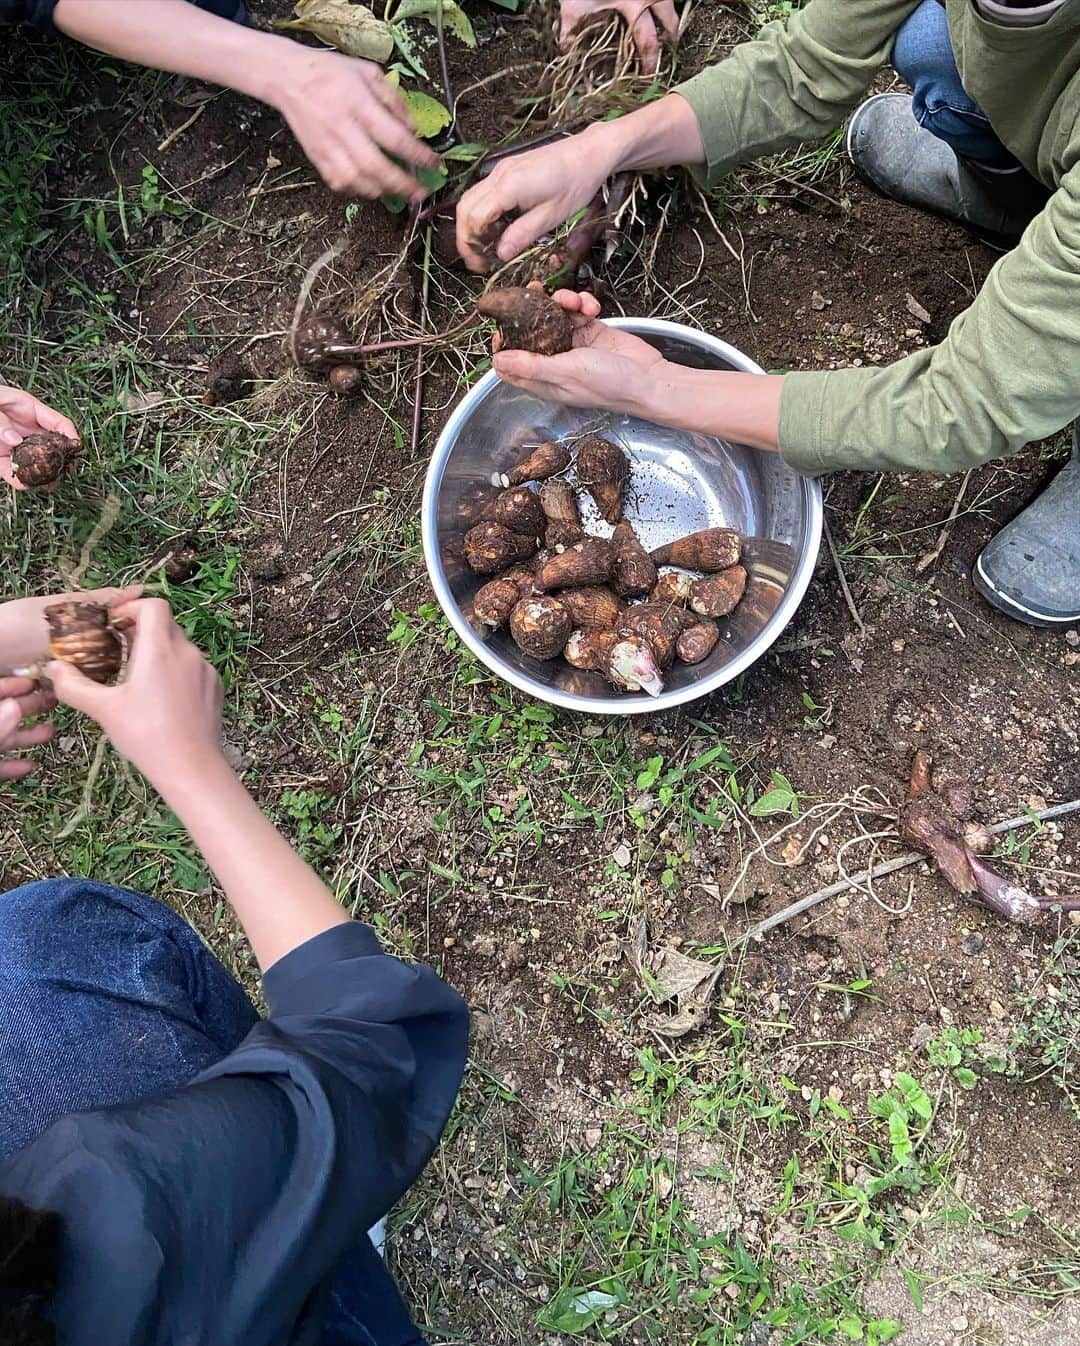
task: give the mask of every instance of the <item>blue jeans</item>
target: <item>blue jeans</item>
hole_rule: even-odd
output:
[[[25,1146],[64,1114],[137,1101],[176,1089],[235,1048],[259,1018],[242,989],[203,944],[191,926],[165,905],[138,893],[72,878],[33,883],[0,896],[0,1159]],[[365,1237],[337,1266],[323,1346],[424,1346],[398,1292],[369,1239]]]
[[[989,170],[1006,171],[1018,168],[1017,162],[996,137],[985,114],[963,88],[951,46],[945,10],[938,0],[924,0],[897,31],[892,57],[892,65],[913,91],[913,112],[920,125],[951,146],[959,156]]]

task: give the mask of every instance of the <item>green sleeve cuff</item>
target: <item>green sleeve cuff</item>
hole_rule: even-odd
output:
[[[781,456],[788,465],[804,475],[817,477],[835,468],[829,461],[827,451],[821,443],[821,429],[829,423],[825,414],[828,373],[811,371],[789,373],[784,376],[780,404],[778,445]]]
[[[703,71],[673,90],[688,102],[697,120],[702,137],[706,158],[704,171],[695,168],[694,175],[707,186],[712,186],[732,169],[738,161],[739,141],[730,110],[729,100],[720,86],[724,78],[723,63]]]

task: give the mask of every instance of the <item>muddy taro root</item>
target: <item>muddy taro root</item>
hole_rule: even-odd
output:
[[[593,671],[600,669],[604,654],[618,642],[619,636],[614,630],[595,630],[578,628],[572,632],[563,650],[563,656],[572,667],[582,670]]]
[[[684,608],[688,605],[694,577],[684,572],[670,571],[659,577],[650,594],[650,602],[667,604],[676,608]]]
[[[106,684],[119,673],[123,662],[123,642],[111,622],[109,610],[103,605],[92,602],[69,600],[45,607],[44,613],[50,635],[49,653],[51,657],[72,664],[93,681]]]
[[[622,604],[610,590],[601,586],[586,586],[579,588],[559,590],[559,599],[569,611],[575,628],[602,629],[614,630],[618,626],[624,610]]]
[[[578,481],[592,496],[601,514],[608,523],[617,524],[622,518],[624,495],[630,472],[629,462],[625,454],[618,446],[599,436],[594,436],[583,441],[578,448],[576,467]]]
[[[349,399],[360,396],[364,389],[364,378],[362,372],[356,365],[338,364],[329,369],[328,381],[332,391],[340,398]]]
[[[571,615],[559,600],[549,595],[539,595],[522,599],[514,608],[510,618],[511,635],[522,652],[539,660],[553,659],[561,653],[572,630]]]
[[[223,405],[240,400],[248,396],[251,390],[251,374],[241,357],[234,353],[224,353],[212,359],[209,363],[207,371],[206,391],[202,401],[209,405]]]
[[[485,521],[470,529],[465,535],[464,548],[466,561],[472,570],[480,574],[496,574],[514,564],[528,559],[537,550],[537,539],[517,534],[501,524],[493,521]]]
[[[474,614],[481,623],[497,628],[506,623],[519,600],[531,593],[534,579],[531,571],[523,567],[516,567],[485,584],[477,591],[473,603]]]
[[[719,639],[719,627],[713,619],[701,617],[697,619],[693,624],[685,627],[678,637],[676,648],[677,658],[688,664],[697,664],[709,655]]]
[[[157,553],[154,559],[154,563],[171,583],[183,583],[191,577],[197,567],[199,559],[198,540],[194,534],[188,534],[164,544]]]
[[[493,474],[494,483],[505,487],[520,485],[530,481],[542,481],[564,471],[572,461],[569,448],[560,442],[550,441],[539,445],[506,472]]]
[[[687,569],[709,573],[722,570],[737,563],[741,553],[741,542],[738,534],[728,528],[712,528],[688,535],[673,542],[654,549],[650,554],[657,565],[674,565]]]
[[[651,646],[647,640],[639,636],[620,637],[609,649],[602,651],[600,670],[615,687],[629,692],[644,691],[653,696],[659,696],[663,688],[663,679]]]
[[[561,478],[553,478],[542,483],[539,493],[540,502],[547,522],[544,537],[546,547],[556,550],[571,546],[585,536],[581,523],[576,494],[570,483]]]
[[[657,567],[638,539],[632,526],[625,521],[617,525],[611,539],[615,557],[612,587],[623,598],[642,597],[650,593],[657,582]]]
[[[747,571],[740,565],[734,565],[718,573],[694,581],[691,587],[690,605],[694,612],[712,618],[724,617],[730,614],[742,599],[747,583]]]
[[[620,635],[632,635],[644,638],[651,646],[661,669],[667,669],[674,660],[677,641],[682,624],[672,609],[647,603],[632,606],[624,613],[619,628]]]
[[[12,451],[11,460],[14,473],[19,482],[28,487],[41,487],[53,484],[67,471],[80,453],[80,443],[56,432],[38,432],[25,437]]]
[[[478,300],[477,309],[480,314],[495,321],[498,329],[499,349],[517,349],[548,356],[567,352],[572,348],[573,327],[569,316],[541,287],[531,288],[508,287],[489,291]]]
[[[610,578],[614,563],[614,557],[610,541],[594,537],[586,537],[552,557],[539,570],[536,577],[537,590],[544,591],[604,584]]]
[[[293,348],[296,361],[301,368],[317,373],[325,373],[341,363],[340,358],[330,353],[327,348],[332,345],[349,344],[350,336],[344,320],[333,314],[314,312],[296,328]]]
[[[544,535],[546,520],[538,495],[523,485],[502,491],[491,503],[488,514],[489,518],[524,536],[540,538]]]

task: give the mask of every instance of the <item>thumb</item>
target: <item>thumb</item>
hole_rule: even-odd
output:
[[[74,666],[62,660],[53,660],[47,666],[45,671],[53,686],[57,700],[97,720],[104,707],[104,699],[108,696],[110,689],[88,678]]]
[[[499,352],[494,356],[493,367],[501,377],[521,379],[540,377],[540,362],[543,358],[529,352],[514,349]]]

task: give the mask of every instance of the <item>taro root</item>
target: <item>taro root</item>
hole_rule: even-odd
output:
[[[581,540],[585,535],[581,523],[576,493],[570,483],[560,477],[544,481],[539,492],[539,498],[547,523],[544,538],[545,546],[555,550],[564,549]]]
[[[716,622],[709,618],[700,618],[684,628],[677,639],[676,648],[677,658],[688,664],[697,664],[706,658],[712,651],[719,639],[719,628]]]
[[[490,517],[494,502],[498,493],[492,486],[482,485],[468,489],[458,502],[455,513],[458,523],[464,526],[470,526]]]
[[[619,628],[620,635],[639,636],[647,640],[652,647],[661,670],[668,668],[674,660],[681,623],[671,611],[661,606],[648,603],[630,607],[623,615]]]
[[[45,431],[26,436],[12,451],[11,461],[14,474],[20,483],[29,487],[41,487],[53,484],[68,470],[81,451],[79,442],[57,432]]]
[[[330,368],[328,375],[328,381],[332,391],[339,397],[346,399],[356,398],[362,394],[364,389],[364,378],[361,369],[355,365],[339,364]]]
[[[567,641],[563,651],[563,656],[572,667],[583,670],[596,671],[600,669],[604,654],[620,640],[618,634],[612,630],[595,630],[579,628],[573,631]]]
[[[498,329],[498,350],[518,349],[547,356],[568,352],[572,347],[573,327],[570,317],[540,286],[527,288],[511,287],[494,289],[481,296],[476,305],[479,314],[495,321]]]
[[[248,396],[251,390],[251,374],[241,357],[234,353],[224,353],[212,359],[208,364],[206,389],[202,401],[208,405],[223,405],[240,400]]]
[[[690,607],[698,614],[713,618],[728,616],[742,599],[747,583],[747,571],[740,565],[733,565],[718,573],[694,581],[691,587]]]
[[[493,474],[494,483],[503,487],[512,487],[531,481],[543,481],[565,470],[571,462],[571,452],[565,444],[553,440],[541,444],[506,472]]]
[[[582,540],[586,535],[583,528],[578,525],[561,521],[548,523],[544,535],[545,548],[555,552],[560,552]]]
[[[485,521],[471,528],[465,535],[464,544],[465,559],[472,570],[481,574],[494,574],[530,557],[537,550],[537,539],[515,533],[502,524],[492,521]]]
[[[670,571],[659,577],[650,594],[650,601],[656,603],[664,603],[683,610],[688,604],[694,577],[681,571]]]
[[[106,606],[94,602],[68,600],[45,607],[44,612],[50,635],[49,653],[51,657],[72,664],[94,682],[107,683],[118,674],[123,664],[124,644]]]
[[[538,595],[521,599],[513,609],[510,619],[511,635],[521,651],[539,660],[553,659],[561,653],[572,630],[572,621],[568,611],[559,600],[549,595]]]
[[[938,773],[931,774],[932,758],[922,749],[915,753],[909,787],[909,800],[900,815],[901,837],[932,858],[948,884],[972,902],[1013,921],[1026,921],[1054,908],[1069,911],[1080,910],[1080,894],[1050,896],[1033,893],[1006,880],[978,857],[989,837],[986,829],[969,818],[972,810],[971,792],[964,782],[938,779]]]
[[[650,554],[657,565],[674,565],[686,569],[709,573],[720,571],[736,564],[740,560],[741,544],[738,534],[728,528],[711,528],[684,537],[673,542],[654,549]]]
[[[663,689],[663,679],[651,644],[644,637],[630,635],[619,639],[609,649],[602,651],[600,670],[611,683],[619,689],[632,692],[644,691],[653,696],[658,696]]]
[[[621,520],[625,490],[630,471],[629,462],[625,454],[618,446],[599,436],[593,436],[583,441],[578,448],[576,467],[577,480],[592,496],[601,514],[608,523],[616,524]]]
[[[624,612],[623,606],[609,589],[599,586],[585,586],[580,588],[564,589],[559,592],[559,599],[570,613],[575,628],[602,629],[616,629]]]
[[[296,362],[301,368],[317,373],[327,373],[333,368],[341,364],[340,358],[327,350],[328,346],[348,344],[351,338],[344,320],[333,314],[314,312],[297,327],[293,341],[293,352]]]
[[[166,543],[159,549],[154,558],[154,564],[171,583],[182,583],[189,579],[197,567],[199,558],[197,537],[193,534],[187,534]]]
[[[516,567],[486,583],[476,592],[473,602],[474,615],[481,623],[494,627],[499,627],[509,620],[510,614],[520,599],[531,593],[533,584],[533,574],[525,567]]]
[[[650,593],[657,581],[657,568],[637,537],[632,526],[625,521],[617,525],[611,538],[615,559],[615,564],[612,579],[613,589],[623,598],[641,597]]]
[[[540,592],[564,588],[578,588],[586,586],[603,584],[610,578],[614,563],[614,556],[610,542],[604,539],[593,537],[586,537],[549,559],[537,573],[536,586]]]
[[[540,501],[536,493],[523,486],[503,490],[489,505],[487,517],[524,536],[540,538],[543,534],[546,520]]]

